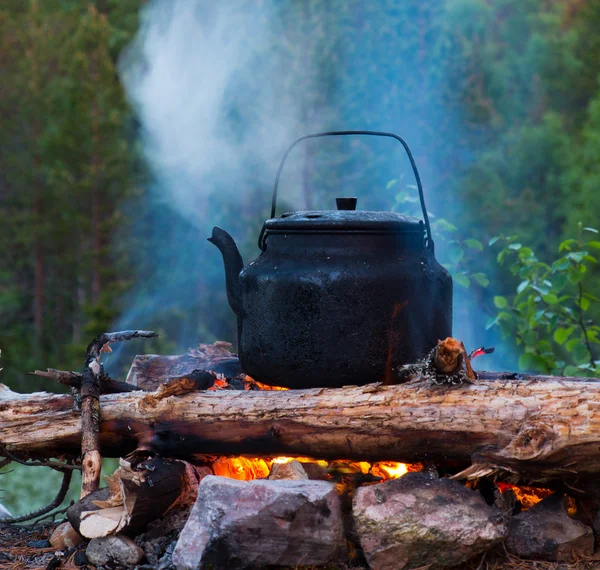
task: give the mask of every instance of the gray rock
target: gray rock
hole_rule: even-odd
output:
[[[346,550],[342,521],[340,500],[333,484],[322,481],[280,481],[256,480],[247,482],[209,475],[201,481],[198,491],[198,498],[186,525],[181,534],[172,557],[174,566],[179,570],[211,567],[215,569],[233,569],[270,566],[318,565],[346,560]]]
[[[594,547],[594,538],[592,529],[584,524],[569,517],[564,500],[558,493],[545,499],[530,509],[514,517],[509,523],[509,530],[506,542],[507,549],[512,553],[523,558],[531,558],[552,561],[572,561],[579,555],[592,555]]]
[[[139,563],[144,555],[144,551],[130,539],[122,535],[114,535],[101,538],[92,539],[87,547],[85,552],[88,559],[91,564],[97,566],[106,566],[110,568],[127,568],[135,565]]]
[[[296,460],[292,460],[291,462],[285,463],[274,463],[271,469],[271,471],[268,477],[269,480],[306,480],[309,478],[302,464]]]
[[[353,503],[353,512],[356,531],[367,562],[375,570],[399,570],[427,566],[430,570],[459,564],[496,545],[501,541],[506,531],[500,512],[494,507],[489,507],[479,493],[469,490],[458,482],[447,479],[436,479],[425,473],[409,473],[399,479],[357,489]]]

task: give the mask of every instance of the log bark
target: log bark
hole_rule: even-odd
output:
[[[279,391],[188,391],[193,385],[164,386],[152,393],[136,392],[101,396],[102,422],[100,437],[104,457],[122,456],[139,446],[152,449],[164,457],[189,457],[195,454],[263,456],[300,455],[318,458],[357,459],[369,461],[389,460],[407,462],[449,460],[475,464],[463,475],[475,477],[498,470],[512,471],[534,479],[566,478],[600,473],[600,383],[594,379],[550,377],[544,380],[533,377],[527,380],[495,379],[453,386],[417,380],[396,386],[367,385],[340,388]],[[0,385],[0,441],[10,452],[42,457],[77,454],[77,443],[81,435],[81,418],[73,409],[71,397],[43,393],[20,395]]]
[[[98,363],[94,361],[88,365],[83,375],[81,386],[81,416],[82,434],[81,441],[82,463],[82,472],[81,499],[99,488],[102,463],[102,457],[100,453],[100,433],[101,421],[99,383],[97,371],[92,367]]]

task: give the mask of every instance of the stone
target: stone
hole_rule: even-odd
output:
[[[269,480],[306,480],[309,478],[307,473],[302,464],[296,460],[292,460],[291,462],[283,463],[274,463],[271,469],[271,471],[268,477]]]
[[[373,570],[397,570],[426,567],[430,570],[457,565],[493,547],[502,541],[506,531],[501,514],[497,508],[488,505],[478,492],[468,489],[458,482],[446,478],[438,479],[426,473],[409,473],[398,479],[374,485],[361,487],[355,491],[352,508],[356,533],[367,562]]]
[[[85,552],[90,564],[97,566],[107,566],[113,568],[126,568],[137,565],[142,559],[145,552],[125,535],[116,535],[99,538],[95,538],[91,540]]]
[[[584,524],[569,517],[565,500],[560,494],[555,494],[548,497],[528,510],[513,517],[509,523],[508,534],[506,544],[508,551],[522,558],[528,558],[551,561],[570,562],[580,556],[593,554],[594,544],[594,538],[592,529]]]
[[[72,548],[84,542],[84,538],[80,535],[76,531],[69,522],[65,522],[56,527],[49,539],[49,541],[52,547],[58,550],[64,550],[68,548]]]
[[[341,512],[341,502],[334,485],[324,481],[296,480],[264,480],[242,481],[216,476],[209,476],[200,481],[198,497],[187,523],[180,536],[172,557],[173,564],[177,570],[187,570],[211,567],[215,569],[226,568],[232,570],[251,567],[311,565],[320,565],[345,561],[347,556]]]

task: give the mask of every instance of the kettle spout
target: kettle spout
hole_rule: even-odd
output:
[[[243,267],[243,260],[236,244],[231,235],[219,227],[213,227],[212,236],[207,240],[216,246],[220,251],[223,257],[225,270],[227,295],[230,306],[236,315],[239,315],[242,307],[241,298],[241,291],[239,279],[239,275]]]

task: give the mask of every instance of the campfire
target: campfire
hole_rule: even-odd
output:
[[[370,131],[336,131],[303,136],[287,148],[275,179],[271,213],[259,236],[260,257],[245,266],[232,236],[216,226],[209,239],[223,256],[228,301],[238,320],[238,355],[225,343],[202,345],[183,356],[137,356],[125,381],[110,379],[100,362],[112,343],[157,335],[151,331],[127,331],[99,335],[87,348],[83,373],[47,369],[33,373],[69,386],[73,395],[15,394],[0,384],[0,453],[4,463],[36,461],[64,473],[60,492],[52,504],[30,515],[1,518],[0,523],[15,523],[44,515],[61,505],[74,469],[82,470],[81,499],[66,510],[67,520],[55,528],[48,542],[57,553],[47,567],[78,561],[98,566],[135,567],[143,562],[154,569],[246,568],[347,565],[378,570],[442,569],[479,559],[478,566],[502,543],[509,556],[567,562],[593,555],[595,537],[600,531],[600,496],[594,479],[600,471],[600,383],[590,380],[476,372],[471,361],[493,351],[483,347],[470,351],[452,335],[452,278],[437,260],[420,178],[407,143],[396,134]],[[357,211],[357,198],[336,198],[337,210],[289,212],[275,218],[279,177],[289,152],[303,139],[348,135],[371,135],[392,138],[404,145],[415,176],[423,220],[391,212]],[[119,467],[99,486],[103,457],[119,457]]]
[[[469,353],[461,342],[446,338],[422,361],[399,368],[395,385],[376,384],[296,391],[260,383],[243,373],[228,344],[202,345],[178,357],[143,355],[136,358],[124,383],[106,376],[98,359],[112,341],[151,333],[132,331],[102,335],[88,350],[88,367],[97,383],[102,424],[77,419],[95,406],[67,395],[15,394],[3,386],[0,390],[1,453],[9,462],[35,459],[64,472],[66,483],[77,466],[77,439],[84,435],[83,498],[67,510],[68,521],[55,529],[43,556],[65,551],[70,562],[84,547],[89,561],[101,566],[108,552],[126,551],[129,560],[186,567],[235,567],[232,561],[249,556],[258,564],[351,564],[383,568],[443,567],[474,558],[479,561],[503,541],[510,552],[528,558],[567,560],[592,556],[600,503],[593,481],[598,469],[598,409],[595,405],[600,385],[592,380],[475,372],[470,360],[489,351],[483,348]],[[49,370],[35,373],[86,393],[86,374]],[[99,488],[94,458],[121,457],[119,469],[107,477],[108,486]],[[266,546],[276,539],[278,545],[292,540],[295,548],[279,550]],[[415,543],[409,536],[436,536]]]

